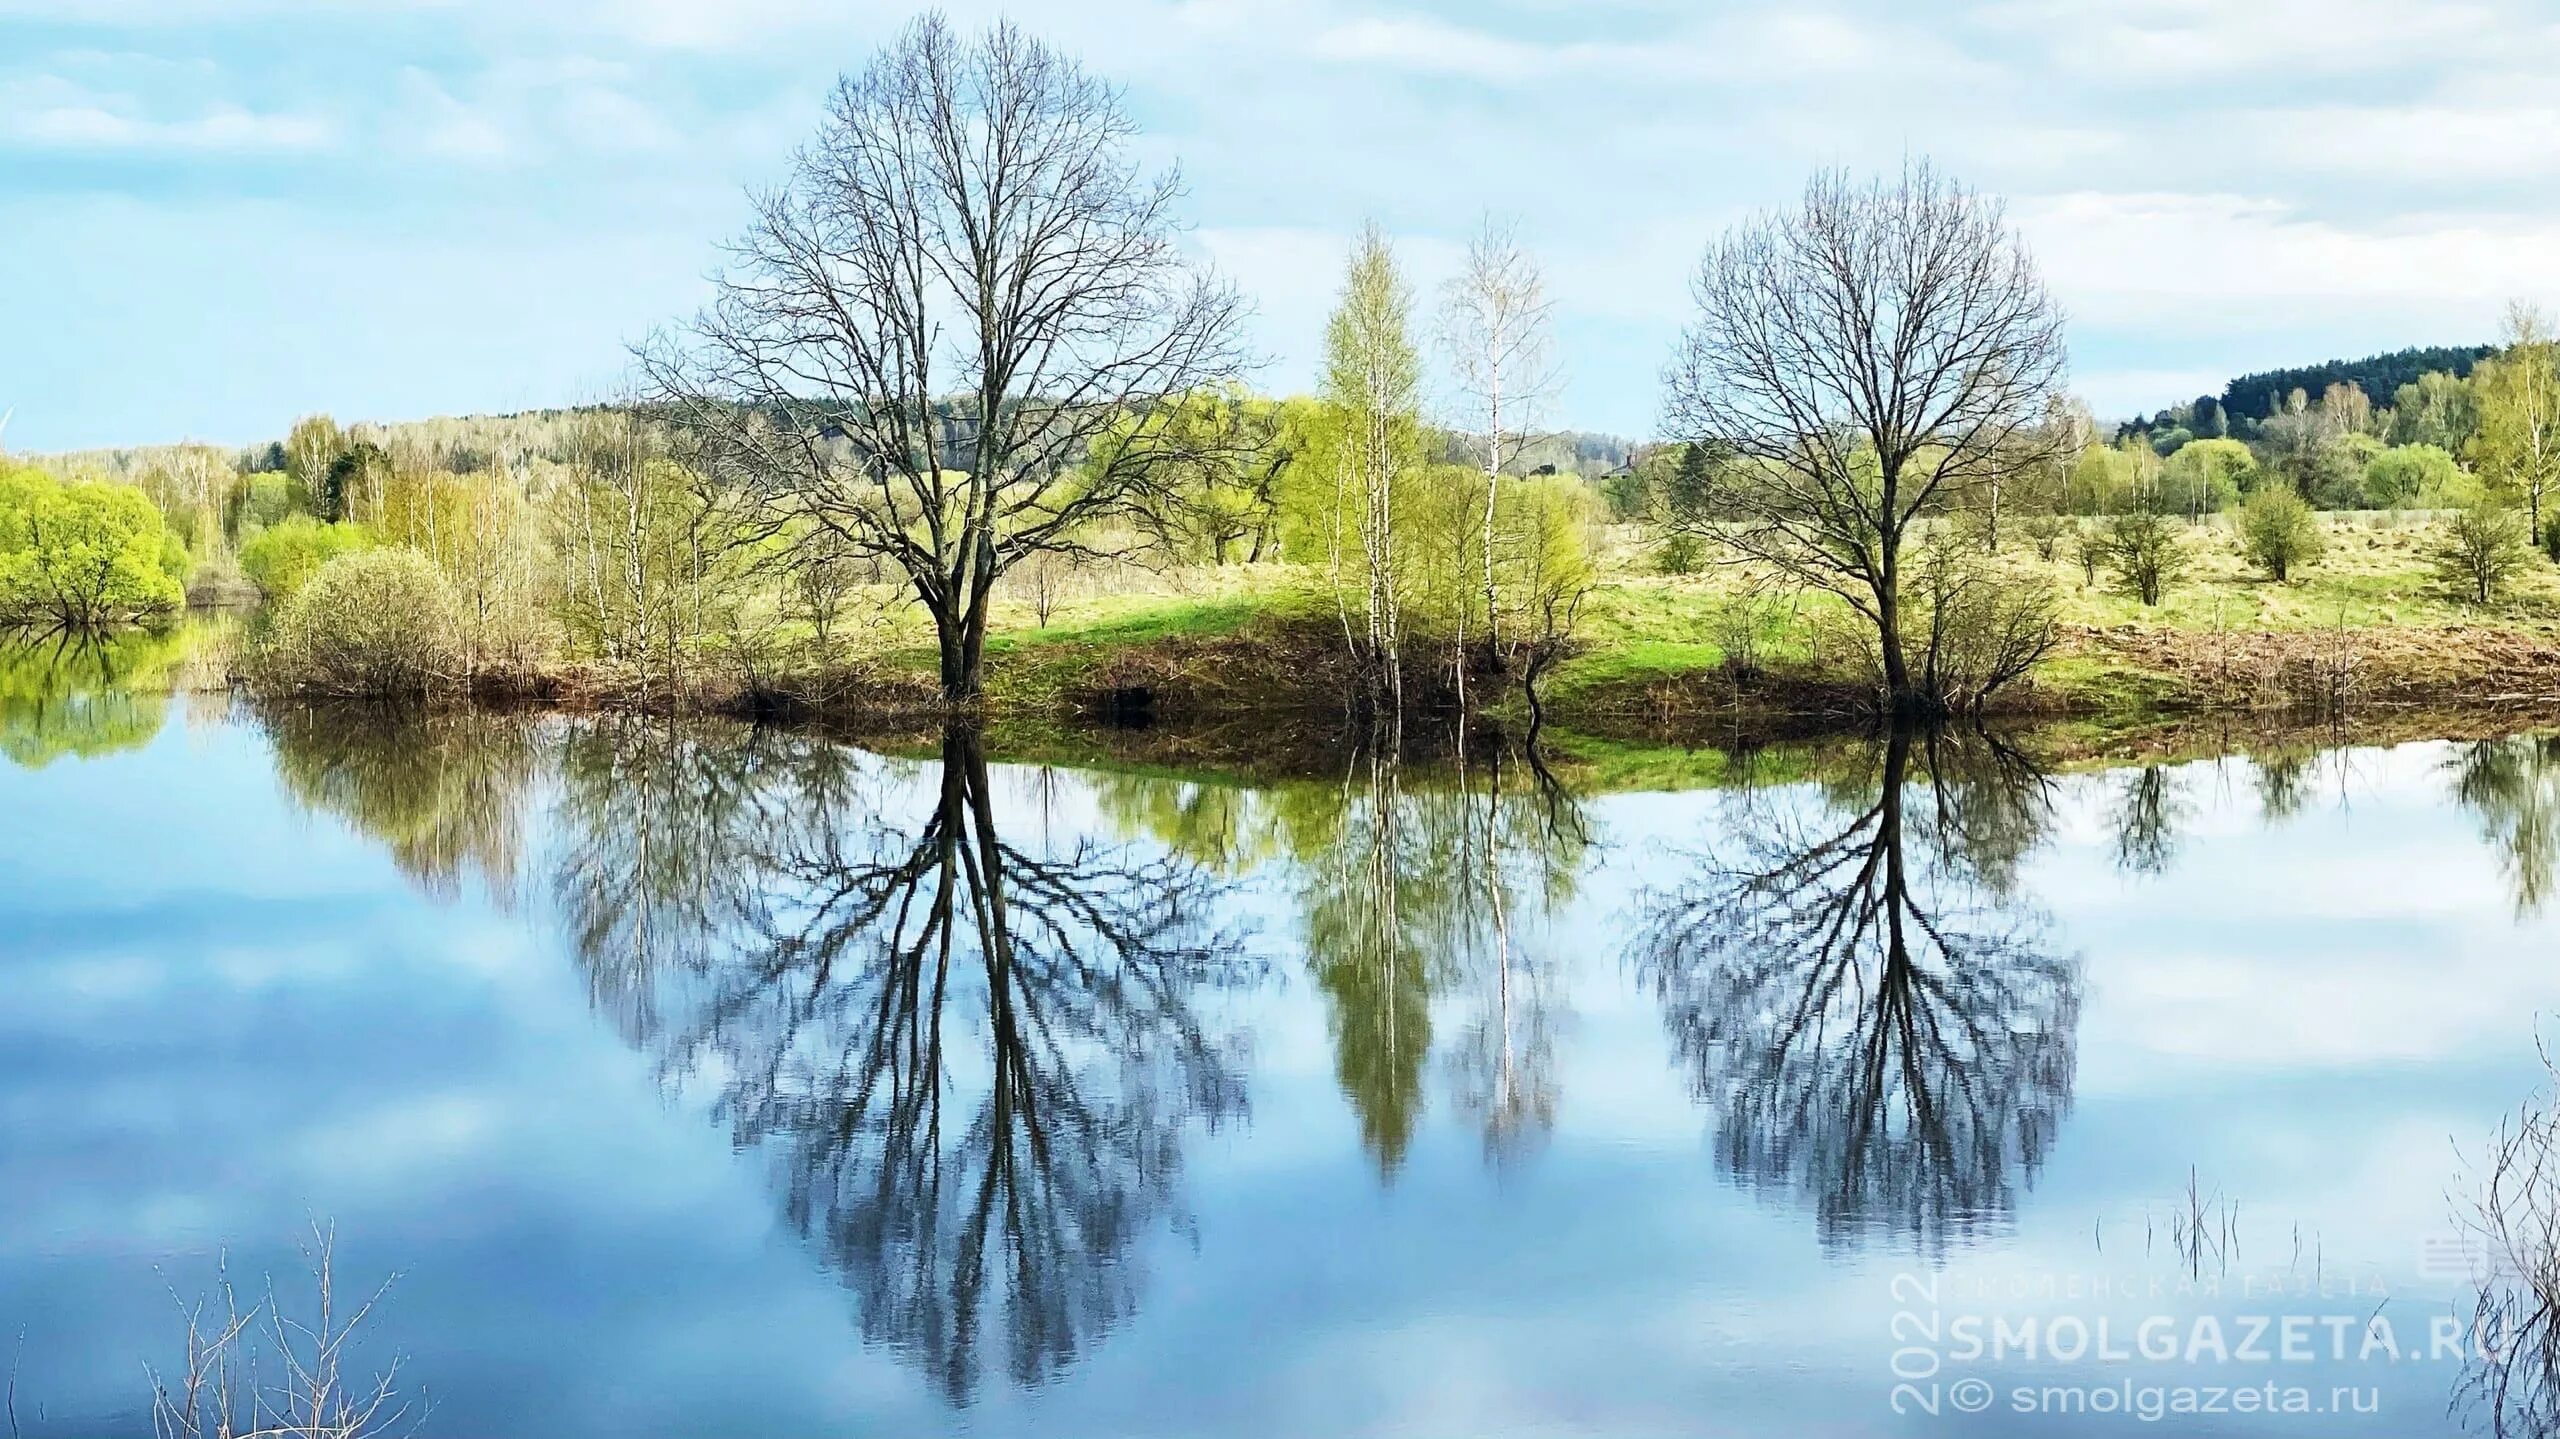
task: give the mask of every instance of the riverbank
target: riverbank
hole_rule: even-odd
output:
[[[2032,677],[1997,698],[2001,720],[2080,723],[2111,731],[2197,715],[2277,715],[2297,719],[2422,710],[2527,715],[2560,706],[2560,570],[2536,558],[2493,606],[2470,605],[2448,590],[2430,565],[2431,527],[2419,516],[2331,516],[2323,559],[2283,585],[2254,574],[2223,522],[2180,527],[2187,572],[2157,606],[2143,606],[2069,558],[2012,542],[1996,558],[2005,582],[2049,584],[2057,600],[2058,647]],[[1024,594],[999,599],[988,644],[982,724],[1321,730],[1358,688],[1337,611],[1300,568],[1261,565],[1081,576],[1035,606]],[[1602,578],[1580,607],[1569,654],[1540,685],[1549,724],[1595,736],[1680,744],[1735,733],[1782,736],[1862,726],[1870,719],[1870,692],[1847,660],[1855,643],[1835,600],[1753,598],[1752,576],[1720,568],[1686,576],[1649,573],[1639,537],[1622,532],[1609,547]],[[943,713],[930,637],[915,614],[891,608],[829,648],[843,658],[817,668],[778,657],[808,648],[782,636],[755,665],[688,674],[682,686],[604,663],[551,662],[475,673],[471,688],[482,702],[566,709],[707,712],[857,731],[938,723]],[[1445,642],[1410,641],[1406,690],[1418,714],[1455,708]],[[1470,676],[1472,708],[1492,722],[1524,725],[1528,710],[1514,676]]]

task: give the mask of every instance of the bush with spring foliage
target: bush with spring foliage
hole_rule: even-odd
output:
[[[2123,589],[2137,597],[2145,606],[2158,606],[2167,588],[2185,573],[2187,555],[2168,517],[2146,510],[2137,510],[2115,516],[2105,525],[2103,544],[2106,561]]]
[[[2290,580],[2293,570],[2317,560],[2325,550],[2325,541],[2315,512],[2291,487],[2279,484],[2261,487],[2240,509],[2239,528],[2243,551],[2249,562],[2280,584]]]
[[[130,486],[93,482],[63,483],[41,472],[0,470],[0,624],[53,626],[71,630],[96,630],[160,619],[184,607],[185,547],[147,496]]]
[[[2493,497],[2484,495],[2456,512],[2443,524],[2431,556],[2441,581],[2469,601],[2485,605],[2496,599],[2532,558],[2532,540],[2525,518]]]
[[[242,571],[270,603],[281,604],[292,599],[308,580],[335,557],[374,546],[376,541],[368,529],[349,523],[326,523],[307,515],[294,515],[257,534],[242,546],[239,558]]]
[[[325,563],[276,615],[258,662],[260,678],[273,685],[323,695],[354,698],[418,698],[452,686],[464,672],[459,608],[449,581],[426,556],[402,547],[346,553]]]

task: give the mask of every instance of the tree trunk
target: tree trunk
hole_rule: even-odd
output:
[[[1892,557],[1888,551],[1876,589],[1876,618],[1879,630],[1879,650],[1887,701],[1896,715],[1919,710],[1918,697],[1912,686],[1900,628],[1898,579]]]

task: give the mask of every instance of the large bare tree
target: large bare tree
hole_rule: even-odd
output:
[[[1666,373],[1669,425],[1722,460],[1708,505],[1716,536],[1738,553],[1839,597],[1875,627],[1885,699],[1898,713],[1943,709],[1905,653],[1904,546],[1922,518],[2042,459],[2051,431],[2038,423],[2065,374],[2063,319],[1999,204],[1915,161],[1896,178],[1859,184],[1836,172],[1814,178],[1800,208],[1751,220],[1728,233],[1706,253],[1693,284],[1698,311]]]
[[[1232,289],[1188,265],[1177,244],[1178,175],[1145,175],[1130,154],[1134,128],[1114,88],[1007,24],[968,40],[928,15],[859,73],[840,80],[826,120],[779,188],[754,197],[754,217],[690,334],[645,346],[642,360],[704,465],[898,570],[936,625],[945,698],[963,704],[978,697],[990,595],[999,576],[1031,554],[1088,549],[1154,485],[1181,426],[1135,426],[1140,441],[1096,448],[1095,438],[1239,371],[1238,302]]]

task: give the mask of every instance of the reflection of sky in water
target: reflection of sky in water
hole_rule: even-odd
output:
[[[142,1423],[139,1370],[174,1334],[168,1286],[201,1289],[224,1242],[238,1272],[289,1271],[294,1236],[313,1215],[336,1221],[346,1274],[404,1271],[379,1333],[434,1392],[436,1435],[936,1433],[954,1422],[933,1384],[889,1349],[864,1345],[849,1293],[785,1216],[773,1147],[738,1153],[708,1075],[677,1083],[598,1015],[544,877],[559,776],[538,779],[520,905],[424,897],[378,843],[289,799],[256,726],[180,715],[144,747],[0,777],[0,1321],[24,1333],[19,1410],[32,1436]],[[1566,909],[1517,916],[1521,964],[1550,966],[1559,1003],[1553,1133],[1499,1166],[1455,1108],[1446,1054],[1484,987],[1450,974],[1435,999],[1420,1121],[1388,1183],[1339,1084],[1332,1017],[1299,952],[1299,890],[1278,861],[1247,875],[1227,906],[1273,977],[1199,1007],[1250,1032],[1249,1117],[1184,1141],[1172,1198],[1116,1262],[1135,1300],[1047,1384],[1012,1386],[997,1356],[960,1422],[973,1433],[1883,1433],[1931,1427],[1887,1413],[1890,1280],[1913,1260],[1889,1235],[1825,1247],[1799,1197],[1737,1189],[1713,1159],[1714,1120],[1668,1057],[1661,1010],[1624,961],[1640,891],[1678,880],[1731,803],[1709,795],[1629,794],[1584,805],[1600,843]],[[1955,1288],[2049,1275],[2172,1278],[2171,1227],[2188,1177],[2238,1210],[2229,1283],[2281,1272],[2391,1288],[2337,1298],[2027,1302],[1998,1312],[2386,1312],[2406,1338],[2466,1299],[2454,1278],[2421,1273],[2421,1243],[2449,1235],[2455,1140],[2474,1145],[2538,1085],[2533,1018],[2560,999],[2549,920],[2516,918],[2512,881],[2452,793],[2451,745],[2324,759],[2292,818],[2267,823],[2250,767],[2235,760],[2167,772],[2176,835],[2154,876],[2118,863],[2127,773],[2061,779],[2052,836],[2021,865],[2018,887],[2082,964],[2073,1106],[2012,1220],[1946,1259]],[[2444,1366],[2044,1366],[2011,1365],[2010,1379],[2384,1385],[2378,1418],[2189,1421],[2180,1432],[2435,1432],[2452,1375]],[[1050,853],[1109,823],[1093,782],[996,767],[1002,837]],[[912,824],[930,808],[933,766],[868,767],[867,800]],[[2075,1433],[2092,1423],[1994,1412],[1944,1432]]]

